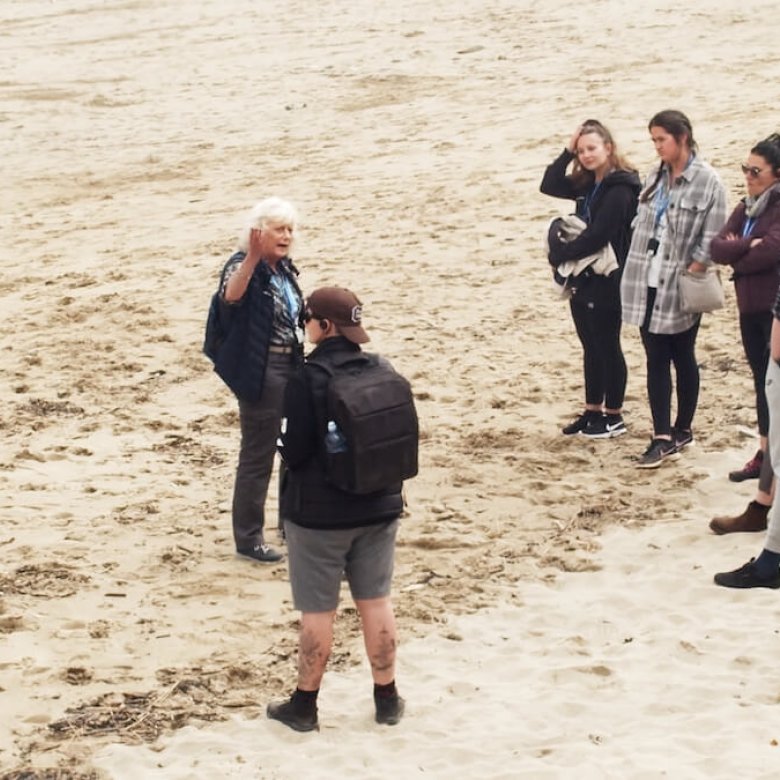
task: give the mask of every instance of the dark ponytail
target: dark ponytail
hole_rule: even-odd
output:
[[[647,128],[652,131],[653,126],[662,128],[673,136],[678,143],[681,143],[684,138],[687,139],[688,146],[693,151],[697,151],[698,146],[693,136],[692,124],[685,114],[677,110],[669,109],[657,113],[650,121]]]

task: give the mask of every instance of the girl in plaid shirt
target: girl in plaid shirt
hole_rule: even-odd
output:
[[[641,468],[656,468],[666,459],[675,458],[682,449],[693,441],[692,424],[699,395],[699,373],[695,355],[695,342],[702,315],[682,311],[677,278],[686,269],[695,272],[705,271],[711,264],[710,243],[726,220],[726,191],[713,168],[699,158],[690,121],[681,111],[666,110],[654,115],[648,127],[660,161],[650,172],[640,196],[632,240],[621,283],[622,321],[639,327],[646,355],[648,396],[653,422],[653,438],[636,465]],[[677,411],[675,422],[671,424],[672,364],[675,368]]]

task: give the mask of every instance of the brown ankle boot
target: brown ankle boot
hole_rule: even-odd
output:
[[[735,517],[717,517],[710,521],[709,526],[713,532],[720,535],[737,532],[755,532],[767,530],[767,517],[770,507],[751,500],[744,512],[740,515]]]

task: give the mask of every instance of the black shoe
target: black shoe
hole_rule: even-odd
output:
[[[391,725],[396,725],[401,719],[404,713],[405,705],[405,700],[397,694],[389,697],[374,696],[376,712],[375,717],[376,722],[380,724]]]
[[[586,409],[580,416],[562,429],[563,435],[569,436],[578,434],[584,431],[591,420],[596,420],[602,416],[601,412]]]
[[[291,699],[269,703],[267,707],[267,718],[276,720],[299,732],[307,732],[319,729],[317,709],[315,705],[315,707],[312,712],[306,713],[302,712],[295,705]]]
[[[692,432],[690,429],[686,430],[673,427],[671,432],[672,440],[675,445],[677,452],[680,452],[687,447],[694,444],[694,437]]]
[[[591,418],[582,432],[583,436],[594,439],[606,439],[618,437],[628,432],[621,415],[617,414],[606,414],[601,416]]]
[[[724,587],[745,589],[749,588],[762,587],[775,589],[780,588],[780,570],[777,571],[773,577],[765,578],[759,576],[755,566],[755,558],[751,558],[750,561],[738,569],[730,572],[718,573],[714,575],[714,579],[715,583]]]
[[[253,560],[265,563],[275,563],[283,560],[283,555],[266,544],[263,543],[249,548],[237,549],[237,555],[249,558]]]
[[[637,468],[658,468],[665,459],[673,460],[679,457],[677,448],[674,442],[670,440],[655,438],[636,464]]]

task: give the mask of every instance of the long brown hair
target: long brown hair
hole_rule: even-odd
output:
[[[579,137],[586,134],[596,134],[607,144],[612,148],[609,157],[611,167],[616,170],[622,170],[636,172],[636,168],[619,152],[613,136],[606,126],[594,119],[588,119],[582,125]],[[581,166],[577,157],[575,157],[571,175],[571,179],[575,185],[583,184],[588,181],[592,173]]]

